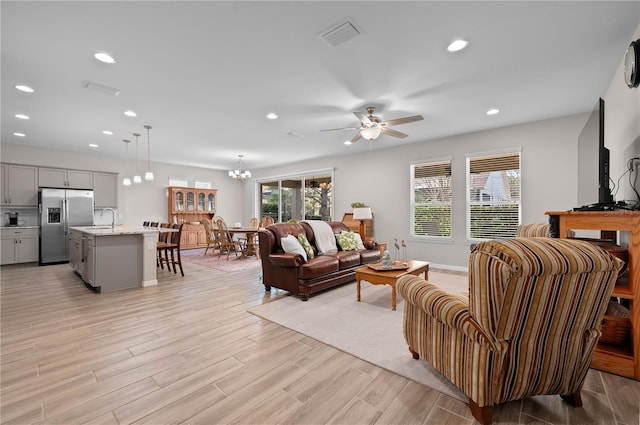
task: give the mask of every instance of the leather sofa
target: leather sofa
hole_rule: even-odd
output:
[[[275,223],[259,231],[259,248],[262,265],[262,273],[263,283],[267,292],[273,287],[288,291],[299,296],[305,302],[311,294],[355,280],[355,269],[365,264],[378,262],[381,258],[374,241],[364,241],[365,250],[349,251],[342,251],[338,244],[338,252],[318,254],[313,230],[310,225],[304,222],[298,223]],[[314,257],[305,261],[302,255],[284,252],[280,240],[290,234],[296,237],[302,233],[306,236],[314,252]],[[350,230],[343,222],[328,222],[334,234]]]

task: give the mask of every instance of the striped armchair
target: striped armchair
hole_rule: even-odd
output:
[[[469,256],[469,295],[448,293],[424,279],[410,275],[399,279],[397,289],[406,301],[404,317],[404,336],[414,359],[422,357],[468,396],[472,414],[481,424],[491,423],[492,406],[505,402],[545,394],[558,394],[566,401],[576,406],[582,406],[580,392],[600,334],[600,325],[622,262],[594,245],[584,241],[546,238],[515,238],[479,243]]]

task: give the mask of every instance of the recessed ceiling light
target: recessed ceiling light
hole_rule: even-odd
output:
[[[96,144],[89,144],[89,147],[93,148],[97,148],[99,146]]]
[[[128,110],[129,111],[125,111],[124,114],[129,117],[136,117],[137,115],[134,111]]]
[[[102,52],[99,52],[93,55],[98,60],[104,63],[112,64],[116,63],[116,62],[113,57],[106,53]]]
[[[15,85],[15,88],[21,91],[29,93],[33,93],[34,91],[35,90],[30,87],[25,85],[23,85],[17,84],[19,85]]]
[[[113,135],[113,132],[108,130],[104,130],[102,133],[106,135]]]
[[[267,118],[273,120],[278,118],[278,115],[275,113],[271,112],[267,114]]]
[[[346,145],[350,145],[352,144],[351,140],[347,140],[343,143]]]
[[[19,137],[25,137],[26,135],[24,133],[14,132],[13,135]]]
[[[28,120],[29,118],[30,117],[24,114],[15,114],[15,117],[21,119]]]
[[[488,115],[495,115],[499,113],[500,112],[499,109],[493,108],[491,109],[490,109],[485,113]]]
[[[455,52],[459,51],[463,49],[467,46],[469,42],[467,40],[461,39],[457,39],[459,40],[455,40],[448,45],[447,50],[450,52]]]

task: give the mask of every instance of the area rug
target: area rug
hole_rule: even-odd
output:
[[[366,282],[361,283],[361,302],[356,302],[356,284],[354,282],[311,296],[307,302],[302,302],[298,297],[290,295],[275,301],[252,308],[249,312],[320,341],[369,362],[443,393],[466,402],[467,397],[422,359],[414,360],[407,347],[403,334],[404,299],[398,295],[396,312],[391,310],[391,288],[386,285],[371,285]],[[468,282],[466,276],[429,271],[429,280],[450,291],[461,292],[468,292]]]
[[[183,262],[188,263],[196,264],[225,272],[233,272],[252,269],[259,269],[261,266],[260,260],[253,256],[246,257],[236,256],[232,253],[227,261],[227,256],[223,255],[218,258],[218,254],[212,255],[210,249],[205,256],[204,254],[205,248],[199,249],[181,250],[181,258]]]

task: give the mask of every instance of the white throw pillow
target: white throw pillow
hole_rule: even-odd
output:
[[[307,255],[305,250],[300,243],[296,237],[290,234],[285,237],[286,238],[281,238],[281,243],[283,250],[287,253],[292,253],[299,254],[303,257],[306,262],[307,260]]]
[[[354,234],[359,251],[360,250],[365,250],[366,248],[363,243],[362,239],[359,233],[354,232]]]

